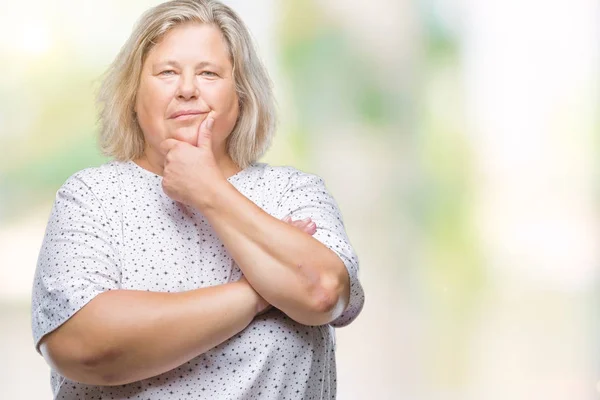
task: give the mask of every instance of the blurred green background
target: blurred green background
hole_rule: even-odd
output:
[[[361,278],[368,298],[362,314],[351,326],[337,330],[338,399],[597,399],[600,395],[599,297],[598,160],[600,49],[600,5],[595,0],[472,2],[453,0],[227,0],[248,24],[275,84],[280,114],[279,134],[262,162],[292,166],[322,176],[343,212],[346,229],[361,261]],[[3,71],[0,77],[0,353],[6,356],[0,367],[0,399],[50,398],[49,369],[33,348],[29,318],[30,288],[41,241],[55,193],[68,176],[81,169],[108,161],[97,152],[94,96],[102,76],[141,13],[159,1],[31,1],[23,3],[0,1],[0,49]]]

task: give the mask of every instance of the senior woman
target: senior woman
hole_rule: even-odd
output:
[[[345,232],[339,208],[319,177],[288,166],[272,166],[257,161],[269,146],[275,128],[271,85],[242,21],[231,9],[214,0],[170,1],[150,9],[142,17],[106,75],[100,94],[101,147],[113,160],[97,168],[87,168],[72,175],[58,191],[39,256],[32,297],[32,325],[36,347],[50,365],[52,387],[55,399],[333,399],[336,393],[334,328],[352,323],[363,307],[364,295],[358,276],[358,260]]]

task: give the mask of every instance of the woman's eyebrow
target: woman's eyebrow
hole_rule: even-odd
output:
[[[164,61],[160,61],[154,64],[155,67],[160,67],[169,65],[172,66],[178,67],[180,66],[178,62],[171,60],[166,60]]]
[[[177,61],[171,60],[164,60],[166,61],[161,61],[153,65],[156,67],[158,67],[170,65],[179,68],[181,67],[179,63]],[[208,61],[202,61],[196,65],[196,68],[210,67],[218,69],[222,68],[218,65]]]
[[[204,61],[200,63],[199,62],[198,67],[210,67],[219,69],[222,68],[218,65],[207,61]]]

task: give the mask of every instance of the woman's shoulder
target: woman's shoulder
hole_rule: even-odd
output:
[[[265,163],[257,163],[258,168],[262,171],[262,175],[267,179],[271,181],[280,182],[286,184],[297,182],[299,181],[315,179],[319,180],[322,178],[318,175],[290,165],[272,165]]]
[[[110,193],[118,189],[118,172],[117,168],[123,163],[116,161],[109,161],[98,166],[84,168],[75,172],[67,178],[59,190],[76,191],[80,192],[87,191],[94,194],[98,197],[102,194]]]

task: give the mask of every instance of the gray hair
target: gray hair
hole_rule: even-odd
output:
[[[243,169],[259,159],[270,146],[275,131],[276,117],[272,84],[265,68],[257,54],[249,31],[241,19],[232,9],[216,0],[176,0],[163,3],[146,11],[138,21],[132,33],[107,71],[97,97],[100,125],[99,142],[102,153],[121,161],[134,159],[143,155],[145,140],[134,113],[134,108],[143,64],[149,51],[168,31],[181,24],[193,22],[213,25],[220,29],[227,44],[233,70],[233,76],[238,97],[240,110],[238,119],[227,141],[227,153],[238,166]]]

